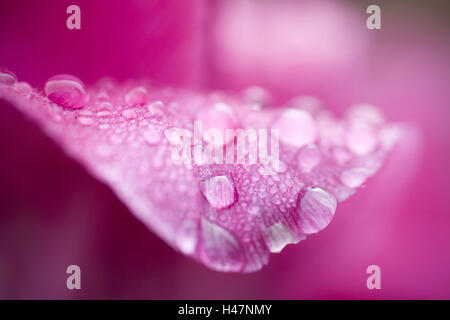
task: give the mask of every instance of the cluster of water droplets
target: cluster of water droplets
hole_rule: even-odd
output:
[[[203,95],[156,88],[146,85],[120,85],[111,79],[104,79],[88,90],[80,79],[69,75],[57,75],[45,82],[44,93],[52,110],[51,117],[55,122],[63,122],[84,139],[95,139],[96,150],[80,149],[84,154],[96,154],[104,165],[98,165],[99,171],[113,181],[120,181],[122,169],[141,183],[147,198],[162,212],[173,211],[174,236],[171,240],[181,252],[199,257],[208,267],[223,271],[255,271],[267,262],[268,252],[279,252],[288,244],[296,243],[323,229],[331,222],[338,203],[346,198],[365,182],[379,167],[385,152],[393,146],[398,138],[398,128],[386,126],[383,117],[376,108],[363,104],[352,109],[344,120],[338,120],[321,107],[320,102],[313,97],[297,97],[288,102],[286,107],[269,107],[272,98],[263,88],[251,87],[244,91],[241,97],[231,98],[219,93]],[[201,121],[204,130],[216,129],[226,137],[225,129],[279,129],[280,154],[278,159],[268,155],[254,164],[221,164],[212,162],[175,164],[171,156],[171,147],[186,143],[181,137],[188,139],[188,145],[194,149],[193,121]],[[26,83],[18,81],[14,74],[0,71],[0,85],[14,87],[16,91],[28,96],[34,90]],[[235,142],[234,136],[218,141],[205,136],[202,143],[222,147]],[[143,161],[135,162],[133,156]]]

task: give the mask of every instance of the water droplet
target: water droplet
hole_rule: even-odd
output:
[[[353,122],[350,126],[345,135],[346,142],[347,146],[354,154],[361,155],[365,155],[370,153],[376,148],[377,140],[372,127],[363,123],[359,122]]]
[[[150,145],[154,145],[160,142],[161,140],[161,134],[159,130],[150,128],[150,129],[145,130],[143,134],[144,140]]]
[[[86,102],[85,91],[84,85],[81,80],[73,76],[69,75],[56,75],[47,80],[44,88],[46,96],[55,103],[64,107],[72,109],[80,109],[84,107]]]
[[[263,163],[259,166],[258,171],[262,176],[271,176],[276,175],[277,172],[274,169],[272,165],[271,161],[266,162],[260,161]]]
[[[299,151],[298,156],[298,163],[302,171],[307,173],[314,169],[320,162],[321,160],[321,154],[317,146],[313,145],[308,145],[304,147]]]
[[[346,170],[341,173],[340,179],[343,184],[350,188],[356,188],[362,185],[366,180],[370,173],[367,169],[363,168],[352,168]]]
[[[160,116],[164,115],[164,106],[163,102],[159,101],[155,101],[147,105],[147,109],[151,115],[158,115]]]
[[[271,100],[271,97],[269,93],[264,89],[260,87],[256,86],[252,86],[247,88],[243,91],[244,99],[251,109],[255,110],[259,110],[264,106],[268,104]]]
[[[281,193],[285,193],[287,190],[287,186],[283,183],[282,183],[279,185],[279,189]]]
[[[107,102],[102,102],[98,105],[97,110],[98,111],[112,111],[113,109],[113,105],[112,107],[111,103]]]
[[[111,114],[111,112],[104,110],[106,111],[101,111],[96,114],[96,116],[100,118],[104,118],[110,116]]]
[[[332,219],[334,215],[337,204],[336,199],[331,195],[319,187],[314,188],[308,188],[301,198],[298,209],[299,215],[299,225],[300,231],[306,234],[310,234],[318,232],[326,227]]]
[[[282,142],[299,148],[307,144],[313,143],[316,138],[316,126],[314,120],[308,112],[297,109],[285,109],[280,115],[273,125],[272,128],[281,130],[280,131],[279,137]]]
[[[401,128],[397,125],[388,125],[381,129],[379,139],[380,137],[380,142],[384,149],[389,150],[398,142],[401,137]]]
[[[11,86],[17,83],[17,78],[14,73],[7,71],[0,71],[0,84],[3,84]]]
[[[295,233],[282,223],[278,222],[267,228],[263,229],[263,234],[264,240],[270,252],[277,253],[281,252],[284,247],[289,244],[295,244],[302,240],[306,238],[304,235],[300,235]]]
[[[94,121],[91,117],[81,116],[77,118],[78,122],[82,125],[85,126],[89,126],[93,124],[94,122]]]
[[[164,131],[164,135],[167,140],[170,144],[175,146],[179,145],[183,144],[182,143],[185,139],[189,139],[190,140],[192,135],[190,131],[186,129],[173,127],[165,130]]]
[[[314,114],[321,109],[321,104],[320,100],[315,97],[306,95],[304,96],[298,96],[293,98],[289,103],[290,106],[308,111],[310,113]]]
[[[15,84],[15,86],[19,93],[23,95],[28,96],[31,94],[32,90],[31,86],[28,83],[24,82],[19,82]]]
[[[277,190],[277,185],[274,184],[270,187],[269,192],[269,193],[273,195],[276,194]]]
[[[102,91],[98,93],[95,97],[98,101],[105,101],[110,100],[110,97],[108,93],[104,91]]]
[[[148,94],[147,90],[143,87],[138,87],[129,91],[125,96],[125,100],[130,106],[142,105],[146,103],[148,98]]]
[[[333,154],[334,160],[335,160],[337,164],[342,165],[346,164],[352,157],[351,153],[349,152],[347,148],[343,147],[335,147],[332,152]]]
[[[201,234],[202,238],[201,255],[201,259],[206,265],[215,270],[226,272],[237,272],[242,270],[244,263],[244,257],[242,249],[239,243],[233,235],[227,230],[222,227],[203,218],[201,219]]]
[[[230,206],[236,202],[236,197],[237,197],[234,185],[227,176],[215,176],[205,180],[201,187],[202,192],[208,201],[211,206],[217,209],[221,209],[226,208]]]
[[[83,111],[79,111],[78,115],[81,116],[91,117],[94,114],[90,111],[86,110],[81,110]]]
[[[288,168],[285,162],[282,161],[278,159],[272,158],[271,161],[271,165],[273,170],[277,173],[284,173],[286,172]]]
[[[125,109],[127,110],[122,111],[122,116],[126,118],[127,119],[133,119],[137,117],[136,111],[132,109]]]
[[[181,222],[180,226],[178,227],[175,239],[175,243],[182,253],[189,255],[195,252],[197,242],[198,234],[197,225],[193,221],[189,220],[184,220],[186,221]]]
[[[141,120],[138,125],[141,127],[144,127],[149,125],[149,121],[146,119],[142,120]]]
[[[348,118],[354,121],[360,121],[372,124],[382,124],[384,121],[384,117],[380,110],[374,106],[367,104],[360,104],[352,107],[348,114]]]
[[[204,109],[197,114],[197,120],[201,122],[203,133],[203,140],[212,146],[219,147],[230,142],[234,140],[234,136],[226,135],[226,129],[235,129],[237,126],[237,119],[231,107],[224,103],[215,103],[212,107]],[[221,136],[221,140],[216,133],[220,132]]]

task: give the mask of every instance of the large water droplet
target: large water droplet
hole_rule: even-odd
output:
[[[169,143],[170,145],[177,146],[181,145],[183,142],[187,144],[191,141],[192,134],[189,130],[182,128],[173,127],[165,130],[164,131],[164,135],[166,139]]]
[[[184,220],[180,225],[177,230],[175,238],[175,242],[177,247],[185,254],[190,254],[194,253],[197,244],[198,234],[198,225],[193,222],[194,221],[188,220]]]
[[[206,198],[211,206],[217,209],[221,209],[226,208],[232,205],[237,199],[236,191],[234,185],[227,176],[215,176],[205,180],[202,185],[201,188],[203,194]]]
[[[219,271],[230,272],[237,272],[242,270],[244,263],[244,257],[242,249],[239,243],[233,235],[228,231],[220,226],[209,221],[202,217],[201,224],[202,245],[201,256],[202,261],[209,267]]]
[[[345,165],[347,162],[351,160],[352,156],[352,155],[348,149],[344,147],[334,147],[332,153],[333,157],[337,164],[341,165]]]
[[[256,86],[250,86],[243,91],[244,99],[245,101],[251,109],[255,110],[259,110],[264,106],[268,104],[271,101],[271,97],[269,93],[264,89],[260,87]]]
[[[374,106],[367,104],[360,104],[352,107],[349,111],[348,115],[349,119],[353,120],[354,121],[360,121],[372,124],[382,124],[384,121],[384,117],[380,110],[378,109]]]
[[[163,102],[159,101],[155,101],[153,102],[148,104],[147,107],[148,112],[152,115],[156,115],[160,116],[164,115],[164,106]]]
[[[337,204],[336,199],[331,195],[319,187],[314,188],[308,188],[301,198],[298,209],[299,217],[299,227],[301,231],[306,234],[310,234],[318,232],[326,227],[332,219],[334,215]]]
[[[15,88],[17,89],[19,93],[25,96],[29,96],[31,94],[32,90],[31,86],[28,83],[24,82],[19,82],[15,84]]]
[[[85,91],[84,85],[81,80],[73,76],[69,75],[59,75],[51,77],[46,83],[44,89],[47,97],[51,100],[57,104],[67,108],[74,109],[80,109],[84,107],[86,102]]]
[[[11,86],[12,85],[16,84],[17,80],[17,78],[14,73],[7,71],[0,71],[0,84],[3,84]]]
[[[278,159],[274,158],[272,158],[271,161],[271,165],[273,170],[277,173],[285,173],[288,169],[288,167],[286,163]]]
[[[91,117],[85,116],[79,116],[81,117],[77,117],[79,118],[77,119],[80,124],[84,126],[89,126],[93,124],[94,122],[94,121]]]
[[[228,135],[226,133],[226,129],[233,129],[237,128],[237,119],[232,108],[228,105],[224,103],[215,103],[211,108],[207,108],[201,111],[197,116],[197,120],[201,122],[203,133],[203,140],[207,142],[212,146],[219,147],[230,142],[234,140],[234,136]],[[216,133],[216,132],[221,134],[221,140]]]
[[[278,222],[267,228],[263,230],[263,234],[265,242],[270,252],[275,253],[279,253],[286,245],[291,244],[296,244],[301,240],[305,239],[305,236],[301,235],[295,233],[282,223]]]
[[[161,140],[161,134],[159,130],[150,128],[148,129],[146,129],[143,134],[144,140],[150,145],[154,145],[160,142]]]
[[[315,97],[311,96],[303,95],[305,96],[298,96],[293,98],[289,103],[289,105],[295,108],[303,109],[304,110],[312,114],[314,114],[320,110],[321,108],[321,104],[320,100]]]
[[[299,151],[298,156],[298,163],[300,167],[303,172],[309,172],[312,170],[320,163],[321,159],[321,154],[317,146],[313,145],[307,145]]]
[[[350,126],[345,136],[347,147],[354,153],[358,155],[364,155],[368,154],[374,150],[377,143],[377,139],[371,126],[361,122],[353,122]]]
[[[301,147],[307,144],[313,143],[316,138],[316,126],[314,120],[308,112],[297,109],[287,109],[280,114],[280,115],[273,125],[272,128],[280,130],[279,138],[283,143],[291,145],[295,147]]]
[[[380,131],[379,137],[381,146],[387,150],[393,149],[391,148],[398,142],[401,137],[401,129],[402,128],[397,125],[388,125],[383,128]]]
[[[99,103],[99,104],[97,108],[97,111],[102,112],[109,112],[113,110],[113,105],[112,107],[111,103],[107,102],[103,102]]]
[[[105,111],[99,111],[96,115],[97,117],[102,118],[108,117],[112,114],[111,113],[110,111],[103,110]]]
[[[366,180],[370,173],[367,169],[363,168],[353,168],[345,170],[341,173],[340,178],[341,182],[345,185],[350,188],[356,188],[362,185]]]
[[[148,98],[148,94],[147,90],[143,87],[138,87],[129,91],[125,96],[125,100],[130,106],[142,105],[146,103]]]

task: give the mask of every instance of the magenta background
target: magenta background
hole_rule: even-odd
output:
[[[211,271],[174,251],[137,221],[107,187],[92,178],[85,170],[62,153],[55,144],[11,106],[0,101],[0,298],[248,298],[263,299],[333,298],[394,299],[403,298],[450,299],[450,177],[449,42],[449,30],[444,1],[430,4],[400,0],[395,8],[382,1],[382,31],[370,31],[365,28],[365,9],[370,2],[308,1],[249,2],[244,6],[236,1],[15,1],[0,2],[0,64],[16,73],[19,78],[41,88],[48,77],[61,72],[75,74],[89,85],[104,75],[120,79],[147,77],[169,85],[235,90],[255,84],[271,89],[276,103],[300,94],[314,94],[323,100],[328,108],[340,115],[352,103],[371,102],[382,108],[390,121],[406,121],[417,128],[398,148],[377,176],[369,181],[367,187],[341,205],[328,228],[296,246],[288,246],[281,254],[272,255],[268,266],[254,274],[223,274]],[[66,7],[76,3],[82,8],[82,31],[68,31],[65,27]],[[81,265],[82,273],[82,291],[67,291],[65,268],[71,264]],[[372,292],[366,288],[366,266],[378,264],[382,271],[381,290]],[[271,29],[259,32],[267,24]],[[300,46],[294,39],[303,39]]]

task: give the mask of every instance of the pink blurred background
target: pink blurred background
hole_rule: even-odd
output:
[[[48,77],[58,73],[73,73],[89,85],[105,75],[124,80],[130,78],[150,78],[157,83],[194,88],[241,90],[251,84],[269,89],[278,104],[298,95],[314,95],[322,100],[327,108],[340,115],[352,104],[366,102],[380,106],[388,120],[411,123],[412,130],[397,148],[380,172],[365,187],[339,207],[331,224],[322,232],[295,246],[289,246],[278,255],[272,255],[268,266],[255,274],[225,274],[212,271],[174,251],[142,225],[113,194],[109,188],[92,178],[81,166],[70,159],[32,123],[7,103],[0,100],[0,299],[142,298],[155,299],[308,299],[312,298],[375,299],[450,299],[450,293],[450,94],[448,88],[450,77],[449,6],[447,1],[397,1],[394,5],[387,1],[236,1],[108,1],[104,0],[48,1],[7,1],[0,2],[0,65],[16,73],[19,79],[41,88]],[[65,27],[66,8],[71,4],[80,5],[82,17],[82,30],[70,31]],[[78,264],[82,271],[82,290],[69,291],[66,287],[66,266]],[[377,3],[381,8],[382,30],[366,29],[366,6]],[[381,290],[368,290],[366,268],[373,263],[381,267]]]

